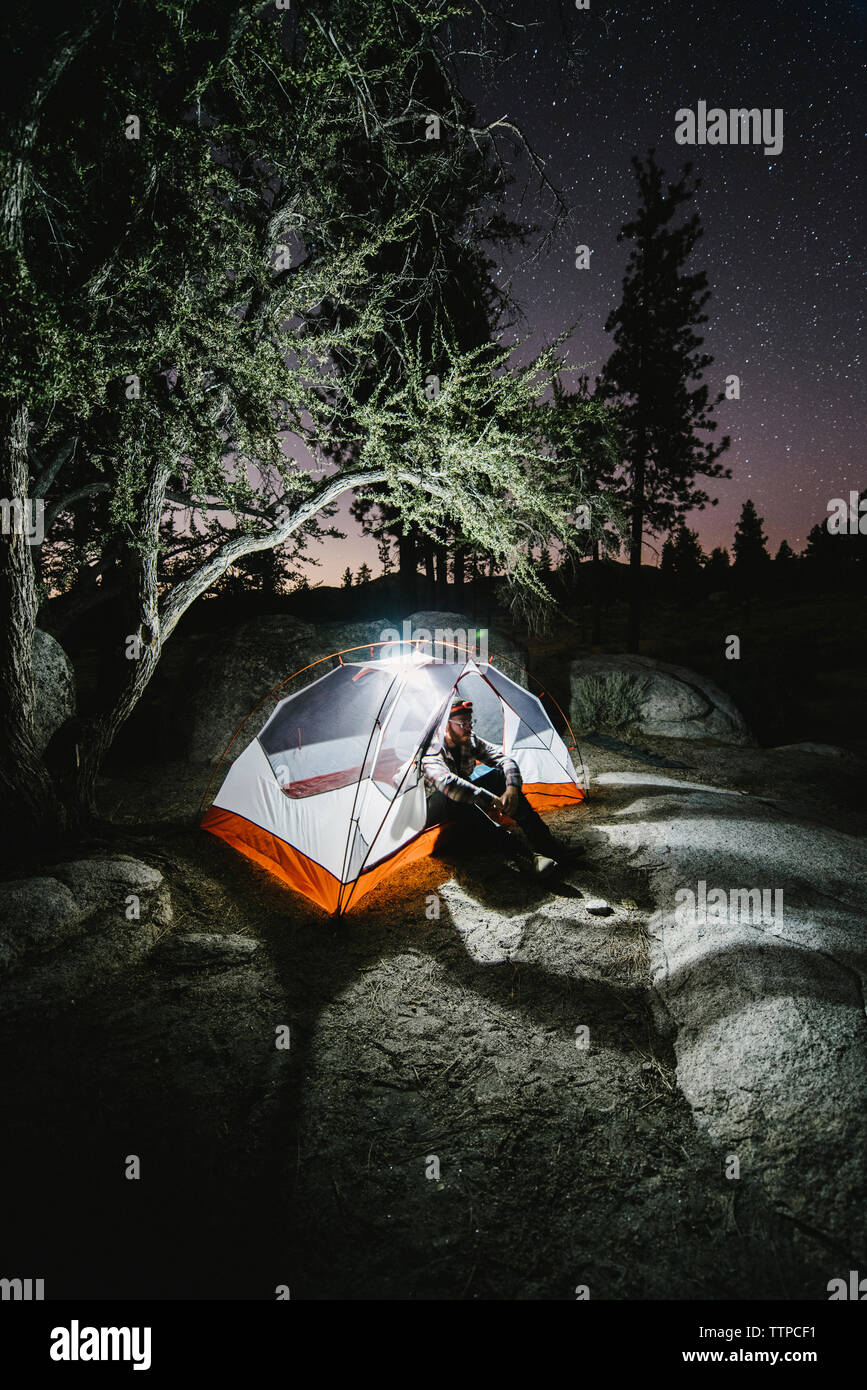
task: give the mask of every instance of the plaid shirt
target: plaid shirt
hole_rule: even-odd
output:
[[[503,753],[502,749],[473,734],[470,741],[450,750],[443,742],[438,751],[430,751],[422,757],[422,770],[430,788],[434,788],[456,802],[469,803],[478,800],[489,800],[493,794],[469,780],[476,762],[503,769],[507,786],[522,787],[522,779],[516,761]]]

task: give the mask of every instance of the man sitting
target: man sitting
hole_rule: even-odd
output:
[[[512,854],[520,847],[506,829],[494,823],[502,815],[516,821],[534,852],[532,870],[537,877],[548,877],[558,869],[558,861],[572,854],[557,842],[544,822],[523,796],[521,775],[515,760],[504,754],[503,750],[472,733],[472,701],[456,700],[452,705],[443,743],[437,748],[432,744],[422,759],[428,799],[427,826],[455,820],[474,835],[484,848]],[[477,761],[493,769],[480,776],[473,776]]]

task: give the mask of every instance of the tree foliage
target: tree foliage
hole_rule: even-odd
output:
[[[710,296],[705,273],[684,274],[686,263],[703,233],[698,212],[676,226],[673,219],[701,185],[690,180],[691,165],[686,165],[679,181],[667,185],[652,148],[646,161],[632,157],[640,201],[636,214],[624,224],[617,238],[633,242],[624,279],[622,303],[609,315],[605,328],[613,333],[615,346],[596,385],[600,399],[620,402],[625,440],[622,485],[631,520],[630,560],[633,574],[630,604],[630,648],[637,650],[641,552],[645,527],[653,533],[672,529],[688,511],[714,503],[697,480],[729,477],[731,472],[716,461],[729,445],[727,436],[716,445],[699,437],[701,432],[716,430],[707,385],[700,379],[714,358],[699,351],[703,340],[697,329],[708,320],[703,308]]]
[[[706,560],[699,541],[698,534],[681,523],[670,538],[665,543],[662,550],[661,569],[665,576],[676,583],[685,595],[694,598]]]
[[[767,547],[767,538],[763,530],[764,520],[758,515],[752,499],[747,499],[743,504],[739,520],[736,527],[733,546],[735,566],[745,571],[758,571],[771,559]]]

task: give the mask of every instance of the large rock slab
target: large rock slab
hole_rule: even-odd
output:
[[[619,804],[607,823],[598,825],[612,854],[649,875],[657,910],[649,923],[654,986],[676,1027],[677,1078],[698,1122],[725,1155],[738,1157],[741,1176],[758,1177],[779,1209],[855,1253],[867,1238],[863,1197],[867,1155],[867,1022],[864,1005],[867,971],[867,843],[815,824],[785,818],[773,807],[746,794],[674,782],[651,775],[608,773],[598,779]],[[755,889],[768,895],[760,904]]]
[[[853,755],[850,751],[840,746],[814,742],[803,742],[787,745],[779,745],[773,750],[777,753],[798,755],[805,754],[841,760],[851,759]]]
[[[75,714],[76,702],[75,676],[71,661],[62,647],[54,637],[37,628],[34,633],[32,650],[36,700],[34,725],[37,751],[43,754],[54,732]]]
[[[633,676],[643,687],[639,716],[633,727],[647,735],[683,739],[706,739],[743,746],[756,743],[743,717],[730,697],[708,678],[685,668],[636,655],[619,654],[584,656],[573,661],[571,667],[572,721],[584,729],[585,723],[580,717],[579,698],[581,684],[591,678],[603,679],[618,674]]]
[[[333,623],[318,625],[316,630],[322,645],[322,655],[327,655],[333,652],[343,652],[347,661],[367,660],[369,658],[378,659],[383,649],[378,644],[387,640],[387,635],[390,624],[386,619],[376,619],[367,622]]]
[[[33,877],[0,884],[0,979],[30,953],[50,950],[77,934],[87,916],[67,886],[53,877]]]
[[[217,762],[240,727],[240,731],[226,754],[226,761],[232,762],[260,730],[283,694],[279,692],[259,708],[255,708],[275,686],[333,649],[322,650],[322,643],[314,627],[289,616],[273,615],[256,619],[230,631],[207,651],[202,662],[199,688],[194,696],[195,712],[188,755],[193,762]],[[301,688],[296,680],[291,689]],[[321,667],[311,678],[323,673]]]
[[[0,1010],[6,1016],[28,1009],[53,1011],[103,983],[105,976],[138,960],[172,927],[172,911],[168,887],[159,871],[125,855],[108,859],[79,860],[53,866],[45,875],[0,884]]]

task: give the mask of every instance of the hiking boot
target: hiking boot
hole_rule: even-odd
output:
[[[537,879],[544,880],[550,878],[558,869],[558,863],[554,859],[538,853],[533,856],[533,863],[532,870],[533,874]]]
[[[516,873],[525,878],[531,878],[537,881],[543,881],[552,876],[559,866],[555,860],[539,853],[521,851],[510,856],[505,862],[505,867],[512,872]]]

